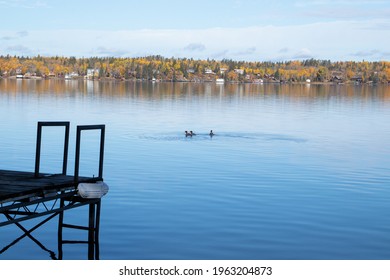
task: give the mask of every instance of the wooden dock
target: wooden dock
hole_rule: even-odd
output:
[[[74,191],[78,188],[75,185],[74,176],[59,174],[42,174],[38,177],[36,177],[34,172],[13,171],[7,170],[0,170],[0,204],[3,203],[12,201],[12,202],[24,200],[32,200],[37,197],[48,197],[59,192],[70,191]],[[96,182],[100,178],[78,177],[78,183],[89,182]]]
[[[74,175],[67,175],[67,165],[70,122],[38,122],[36,154],[35,163],[35,171],[33,172],[6,170],[0,170],[0,228],[8,225],[15,224],[25,233],[9,245],[0,250],[0,255],[9,248],[25,237],[28,237],[45,250],[50,252],[52,259],[62,259],[62,248],[63,244],[67,244],[84,243],[88,244],[88,259],[99,259],[99,230],[100,218],[101,198],[96,198],[90,199],[81,197],[78,192],[78,187],[80,183],[94,183],[99,181],[103,181],[103,162],[105,125],[95,125],[77,126],[75,168]],[[42,128],[46,126],[61,126],[65,127],[63,162],[62,172],[58,174],[49,174],[40,172],[40,159]],[[79,169],[81,134],[82,130],[92,130],[97,129],[101,131],[100,145],[99,174],[97,177],[87,177],[79,176]],[[59,217],[58,228],[58,256],[53,252],[47,249],[36,239],[30,234],[36,229],[57,216]],[[64,223],[64,211],[86,205],[89,206],[89,217],[88,226],[83,226]],[[88,231],[88,241],[64,240],[63,235],[63,228],[69,228]],[[21,222],[45,216],[48,217],[29,230],[22,226]]]

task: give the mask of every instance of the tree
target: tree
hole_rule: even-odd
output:
[[[323,82],[328,79],[328,69],[325,67],[324,66],[320,67],[317,71],[316,76],[317,81],[322,82]]]
[[[280,78],[280,73],[278,68],[274,74],[274,76],[278,81]]]
[[[390,82],[390,68],[388,68],[384,70],[384,74],[386,81],[386,82]]]

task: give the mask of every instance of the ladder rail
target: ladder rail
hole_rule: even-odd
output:
[[[78,127],[77,125],[76,146],[75,163],[74,180],[76,187],[78,184],[79,170],[80,164],[80,160],[81,132],[85,130],[100,130],[100,144],[99,165],[99,171],[98,178],[102,180],[103,180],[103,167],[104,153],[105,129],[105,125],[79,125]]]
[[[69,138],[70,122],[68,121],[40,121],[37,125],[37,139],[36,146],[35,167],[35,172],[34,174],[36,178],[39,177],[40,164],[41,154],[42,132],[42,128],[45,127],[60,126],[64,126],[65,128],[64,143],[63,155],[62,174],[66,176],[67,170],[68,151],[69,145]]]

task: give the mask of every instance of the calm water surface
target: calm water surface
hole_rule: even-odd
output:
[[[147,83],[124,83],[81,81],[34,81],[0,80],[0,169],[9,169],[33,171],[37,121],[71,120],[71,141],[68,170],[72,173],[76,124],[106,124],[105,180],[110,187],[110,192],[103,200],[101,222],[100,259],[390,259],[390,86],[238,85]],[[53,127],[44,134],[42,171],[55,172],[61,169],[57,143],[63,138]],[[1,254],[0,259],[50,259],[49,253],[25,238]],[[80,172],[85,175],[97,174],[97,137],[92,133],[86,137]],[[57,252],[57,219],[32,233],[47,249]],[[23,233],[15,226],[0,227],[0,250]],[[86,245],[64,245],[64,259],[85,259],[87,255]],[[64,218],[76,223],[87,223],[86,210],[70,210]],[[195,137],[185,138],[184,130],[192,130],[199,134]],[[65,232],[67,239],[77,239],[79,233]],[[214,130],[216,136],[209,138],[210,128]]]

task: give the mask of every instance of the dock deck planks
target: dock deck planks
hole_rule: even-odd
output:
[[[0,203],[14,201],[21,199],[39,196],[45,196],[45,194],[52,192],[58,192],[68,190],[76,190],[74,179],[74,176],[59,174],[41,174],[36,178],[34,172],[15,171],[7,170],[0,170]],[[78,182],[96,182],[99,178],[82,177],[78,177]]]

